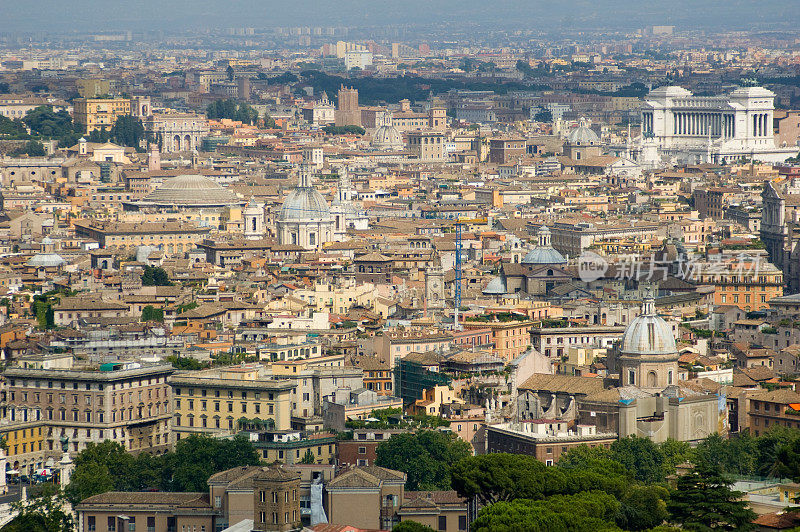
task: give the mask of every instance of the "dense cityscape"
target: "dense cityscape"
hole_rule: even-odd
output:
[[[554,5],[503,0],[492,6],[444,1],[363,7],[350,0],[318,5],[211,1],[122,8],[81,0],[70,6],[43,1],[0,10],[0,115],[0,532],[347,532],[800,530],[800,38],[797,15],[770,1],[740,21],[750,3],[678,0],[669,8],[605,0]]]

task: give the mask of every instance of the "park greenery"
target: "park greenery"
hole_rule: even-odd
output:
[[[72,117],[66,110],[54,111],[52,106],[40,106],[27,112],[26,116],[21,120],[27,125],[30,130],[32,135],[48,139],[58,139],[60,147],[69,147],[75,145],[84,133],[84,129],[81,125],[73,123]]]
[[[451,422],[441,417],[424,414],[404,415],[401,408],[387,408],[372,411],[370,418],[378,421],[356,420],[350,420],[346,421],[345,425],[347,429],[360,429],[365,428],[384,429],[388,428],[421,429],[434,429],[440,427],[449,427]]]
[[[323,132],[329,135],[342,135],[349,134],[360,135],[364,135],[366,131],[364,128],[356,125],[352,125],[338,126],[332,124],[328,124],[323,128]]]
[[[258,120],[258,112],[248,104],[231,99],[218,100],[209,104],[206,110],[206,114],[209,119],[229,119],[241,122],[247,124],[256,124]]]
[[[99,444],[91,443],[75,457],[75,469],[65,491],[66,498],[74,504],[90,496],[110,491],[129,491],[156,490],[176,492],[192,492],[207,491],[207,479],[215,473],[239,466],[259,465],[259,457],[253,445],[245,438],[238,436],[231,439],[218,439],[202,435],[192,435],[178,441],[174,450],[161,455],[142,453],[135,456],[126,452],[123,446],[118,443],[107,440]]]
[[[504,94],[514,90],[528,90],[545,89],[550,87],[533,83],[513,81],[504,81],[496,78],[477,80],[470,79],[428,78],[409,74],[393,78],[367,77],[348,78],[324,73],[318,70],[303,70],[299,76],[304,83],[313,87],[315,94],[320,94],[324,91],[330,96],[335,96],[342,85],[353,87],[359,91],[359,103],[366,105],[373,105],[381,103],[396,103],[403,99],[415,101],[427,100],[431,93],[438,94],[445,93],[452,89],[489,90],[499,94]],[[481,72],[491,73],[487,65]]]
[[[556,466],[548,467],[531,456],[500,453],[467,457],[452,466],[452,486],[462,497],[475,498],[484,505],[472,527],[475,531],[622,530],[669,530],[663,526],[665,522],[680,523],[688,530],[748,530],[754,515],[740,499],[741,494],[730,489],[730,482],[718,467],[701,465],[692,472],[677,479],[678,489],[669,489],[666,477],[674,473],[674,465],[691,455],[688,445],[676,442],[654,443],[647,439],[631,437],[616,442],[609,448],[581,446],[564,453]],[[705,501],[704,505],[690,504],[697,498]]]

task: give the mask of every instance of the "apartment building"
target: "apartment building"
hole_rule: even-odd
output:
[[[491,338],[490,343],[493,343],[493,354],[504,361],[509,362],[528,350],[531,344],[531,332],[534,322],[530,321],[508,321],[510,322],[492,321],[488,322],[482,321],[466,321],[461,325],[467,330],[480,330],[489,329]]]
[[[115,124],[118,117],[131,115],[131,99],[121,98],[76,98],[73,102],[73,114],[75,123],[83,125],[86,129],[86,133],[88,134],[96,130],[104,129],[108,132]]]
[[[800,428],[800,393],[787,389],[777,389],[777,390],[754,393],[749,397],[749,411],[748,409],[750,431],[756,436],[771,429],[772,427],[777,426]]]
[[[174,418],[172,424],[176,440],[195,434],[210,434],[219,435],[234,434],[240,430],[239,420],[246,421],[258,420],[278,430],[290,429],[291,404],[294,388],[293,383],[264,376],[260,365],[246,365],[199,371],[185,372],[173,375],[168,380],[172,389]]]
[[[59,441],[62,436],[69,437],[70,453],[74,455],[85,448],[89,442],[99,443],[105,440],[115,441],[123,445],[128,452],[143,452],[163,453],[170,448],[171,394],[167,379],[174,371],[171,365],[162,364],[144,365],[138,364],[108,363],[97,366],[73,366],[68,369],[50,369],[11,367],[5,370],[6,389],[3,401],[10,430],[16,424],[39,422],[43,424],[42,445],[43,458],[60,458],[62,454]]]
[[[210,227],[201,227],[193,224],[178,222],[154,222],[132,223],[86,220],[75,220],[74,225],[76,235],[93,239],[99,242],[102,248],[116,251],[120,253],[134,252],[138,246],[150,246],[158,248],[168,255],[190,251],[210,233]]]

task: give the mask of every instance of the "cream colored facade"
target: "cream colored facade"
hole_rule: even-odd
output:
[[[352,307],[357,305],[367,308],[373,308],[376,297],[373,283],[366,283],[358,285],[354,281],[348,286],[338,287],[325,283],[316,283],[313,289],[304,289],[293,291],[292,296],[308,303],[314,310],[320,312],[327,311],[339,314],[346,314]]]
[[[114,126],[118,117],[129,115],[131,110],[131,103],[129,99],[123,98],[76,98],[73,103],[73,114],[74,122],[85,126],[87,134],[95,130],[104,129],[108,131]]]
[[[173,405],[174,409],[173,428],[177,439],[196,433],[221,435],[238,433],[238,420],[242,418],[274,421],[274,429],[285,430],[290,428],[292,384],[288,381],[278,381],[274,379],[264,378],[259,375],[260,366],[236,366],[226,368],[192,372],[191,374],[176,375],[168,381],[173,390]]]

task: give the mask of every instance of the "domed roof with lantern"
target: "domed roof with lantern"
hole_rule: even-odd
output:
[[[656,313],[654,299],[648,296],[643,303],[642,313],[638,316],[628,325],[623,334],[620,352],[624,355],[642,356],[653,355],[677,355],[678,351],[675,339],[670,325]]]
[[[568,134],[566,141],[570,144],[575,145],[594,145],[599,144],[600,140],[597,134],[592,129],[587,126],[585,121],[581,119],[579,126]]]

